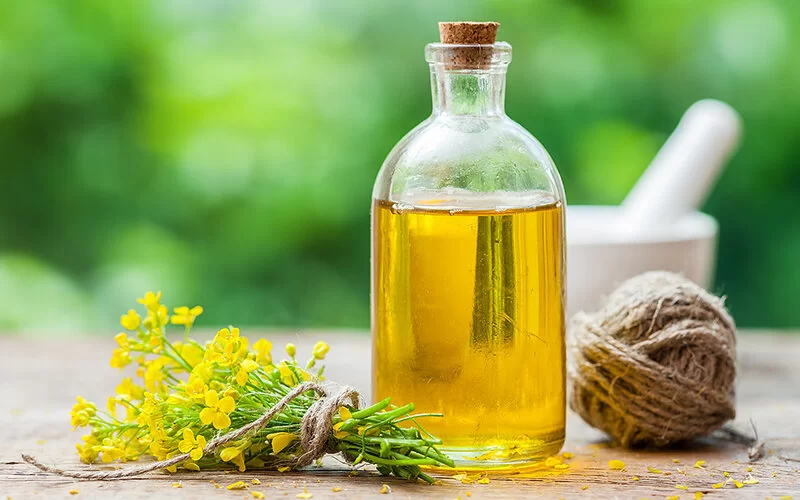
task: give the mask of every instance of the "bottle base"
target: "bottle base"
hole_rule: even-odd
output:
[[[531,466],[559,453],[564,443],[564,432],[557,436],[549,436],[545,439],[518,441],[506,441],[487,444],[479,447],[471,446],[438,446],[439,450],[455,461],[456,470],[473,470],[512,471]],[[440,472],[452,472],[453,469],[440,467],[430,468],[425,469]]]

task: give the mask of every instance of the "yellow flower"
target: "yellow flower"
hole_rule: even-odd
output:
[[[213,423],[214,428],[221,430],[227,428],[231,425],[231,421],[228,415],[235,409],[235,402],[233,398],[229,396],[219,399],[217,392],[213,390],[209,390],[205,396],[206,407],[200,412],[200,419],[204,425],[208,425]]]
[[[273,454],[277,454],[284,450],[288,446],[299,437],[294,434],[283,432],[279,432],[277,433],[269,434],[266,438],[272,441],[271,442]]]
[[[200,469],[198,465],[193,462],[185,462],[181,465],[184,469],[196,472],[200,471]]]
[[[204,362],[215,362],[222,366],[226,367],[236,363],[247,355],[248,349],[248,340],[244,337],[240,337],[240,330],[234,327],[232,328],[224,328],[218,331],[213,340],[207,347]]]
[[[240,472],[246,472],[246,467],[244,461],[243,451],[241,447],[229,447],[223,449],[220,454],[221,459],[226,462],[231,462],[235,464]],[[248,444],[245,444],[245,450]]]
[[[297,378],[293,371],[287,363],[284,360],[278,367],[280,374],[281,380],[285,385],[290,386],[295,386],[298,382]]]
[[[323,360],[330,349],[330,347],[326,342],[319,341],[314,345],[312,353],[314,358],[318,360]]]
[[[131,400],[139,400],[143,398],[144,390],[143,388],[133,383],[131,377],[125,377],[122,381],[116,388],[116,393],[121,396],[125,396]]]
[[[71,411],[71,425],[73,425],[73,430],[78,427],[83,427],[88,425],[90,420],[96,413],[96,406],[79,395],[77,398],[77,402],[73,407]]]
[[[341,430],[341,427],[346,423],[344,422],[339,422],[333,425],[333,434],[336,439],[343,439],[351,435],[350,432],[344,431]]]
[[[107,409],[110,415],[115,416],[116,412],[117,399],[113,396],[109,396],[107,399]]]
[[[87,463],[93,463],[97,459],[99,452],[99,442],[93,435],[89,434],[82,437],[84,444],[76,444],[77,451],[82,462]]]
[[[238,481],[231,484],[226,487],[229,490],[235,490],[244,489],[248,488],[248,485],[242,481]]]
[[[186,393],[192,400],[199,401],[205,401],[205,395],[209,387],[204,383],[203,379],[193,373],[190,377],[186,385],[185,389]]]
[[[155,333],[161,333],[161,327],[166,326],[169,322],[169,317],[168,308],[163,305],[159,305],[156,309],[150,310],[150,314],[143,320],[143,325],[146,329]]]
[[[339,408],[338,412],[340,417],[343,422],[352,418],[352,412],[346,407],[343,406]]]
[[[195,437],[191,429],[185,428],[183,431],[183,439],[179,443],[178,449],[183,453],[190,453],[191,458],[195,461],[200,460],[203,456],[205,447],[207,442],[205,437],[201,435]]]
[[[173,308],[173,315],[171,319],[172,324],[179,325],[184,325],[187,327],[191,327],[197,317],[203,313],[203,308],[200,306],[196,306],[190,309],[189,307],[185,306]]]
[[[296,354],[296,346],[292,343],[287,343],[285,349],[288,355],[289,355],[293,360]]]
[[[119,448],[109,437],[103,440],[100,450],[102,453],[102,462],[107,463],[114,461],[124,456],[124,450]]]
[[[256,361],[263,365],[272,365],[272,359],[271,354],[272,344],[267,340],[263,338],[254,343],[253,348],[256,352]]]
[[[258,369],[259,365],[254,361],[247,359],[243,360],[237,373],[236,378],[237,383],[242,386],[246,385],[249,377],[249,373],[257,369]]]
[[[145,372],[143,377],[144,379],[146,389],[153,392],[156,392],[163,388],[163,382],[165,375],[163,369],[164,365],[164,361],[162,358],[158,358],[151,361],[147,362]]]
[[[158,310],[160,306],[160,300],[162,296],[162,292],[160,291],[154,294],[151,290],[145,293],[144,298],[139,298],[137,301],[145,306],[149,311],[153,312]]]
[[[115,339],[120,346],[112,352],[112,357],[110,361],[111,367],[121,369],[131,363],[132,359],[130,353],[130,346],[127,334],[123,332],[116,335]]]
[[[134,331],[138,329],[141,323],[141,317],[137,314],[135,310],[130,309],[127,314],[120,317],[120,323],[123,328],[130,331]]]
[[[203,359],[204,353],[202,348],[194,344],[189,343],[185,344],[176,341],[173,346],[180,354],[183,359],[193,368],[201,363]]]

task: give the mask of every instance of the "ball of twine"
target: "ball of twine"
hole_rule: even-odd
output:
[[[568,371],[572,386],[570,405],[587,423],[607,433],[621,446],[663,446],[707,435],[735,416],[735,325],[722,300],[681,276],[666,272],[649,272],[626,281],[609,296],[603,308],[594,314],[578,313],[569,325],[571,363]]]

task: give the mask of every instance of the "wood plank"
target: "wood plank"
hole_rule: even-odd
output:
[[[0,439],[0,497],[25,498],[42,495],[68,497],[70,488],[79,490],[80,496],[114,495],[119,498],[252,498],[249,491],[218,490],[210,481],[223,485],[258,477],[262,484],[249,489],[265,493],[268,498],[295,498],[305,486],[315,499],[357,497],[366,498],[386,498],[379,493],[383,483],[390,485],[393,495],[433,498],[479,498],[513,498],[524,496],[547,498],[663,498],[674,494],[689,499],[697,490],[707,494],[707,498],[721,498],[731,495],[747,498],[777,498],[783,495],[800,495],[800,462],[787,461],[779,457],[800,458],[800,336],[753,332],[740,336],[739,353],[740,366],[737,425],[746,430],[750,418],[756,423],[770,453],[759,463],[748,465],[744,448],[708,440],[691,448],[662,451],[626,451],[609,447],[601,434],[584,424],[575,414],[569,414],[566,449],[575,455],[563,472],[543,467],[512,475],[490,475],[491,484],[463,484],[451,478],[453,473],[440,475],[441,485],[429,486],[385,478],[370,470],[361,470],[356,477],[348,473],[348,467],[328,456],[321,468],[282,474],[270,471],[177,473],[155,473],[136,479],[107,482],[76,481],[42,473],[20,460],[20,453],[30,453],[44,461],[68,469],[87,469],[78,460],[73,446],[80,434],[70,432],[68,412],[77,394],[102,402],[121,378],[106,363],[114,342],[109,337],[40,339],[0,337]],[[308,351],[316,340],[327,340],[333,347],[327,366],[330,379],[353,386],[369,396],[370,350],[368,335],[362,332],[306,332],[295,334],[273,332],[266,334],[277,346],[288,341],[296,343],[300,352]],[[719,490],[711,488],[714,483],[726,481],[722,471],[729,471],[734,479],[755,478],[760,483],[738,489],[731,483]],[[626,471],[610,471],[607,465],[609,459],[624,460]],[[704,469],[692,467],[697,460],[707,461]],[[647,466],[663,470],[665,474],[648,473]],[[181,489],[171,487],[177,480],[183,484]],[[688,491],[677,489],[675,485],[687,485]]]

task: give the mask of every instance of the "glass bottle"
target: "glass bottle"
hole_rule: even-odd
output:
[[[419,420],[426,429],[443,441],[442,450],[454,458],[460,468],[504,468],[537,461],[559,452],[564,440],[566,387],[565,383],[564,272],[564,194],[561,179],[548,153],[532,135],[505,114],[504,104],[506,71],[511,59],[511,45],[502,42],[480,45],[432,43],[424,51],[431,70],[433,114],[404,137],[391,152],[379,172],[372,195],[372,286],[373,398],[415,403],[417,412],[441,412],[445,417]]]

